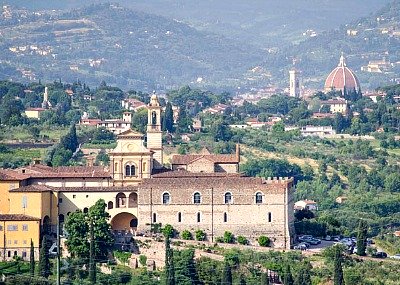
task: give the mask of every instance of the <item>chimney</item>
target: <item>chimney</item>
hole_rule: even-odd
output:
[[[239,164],[240,161],[240,145],[238,144],[236,144],[236,159]]]
[[[41,164],[41,159],[39,158],[33,158],[32,163],[32,165],[37,165]]]

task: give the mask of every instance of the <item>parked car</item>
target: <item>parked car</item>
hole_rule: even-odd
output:
[[[341,238],[340,236],[333,236],[332,239],[334,241],[339,242]]]
[[[304,241],[308,239],[312,239],[314,237],[311,235],[301,235],[303,236],[299,236],[298,239],[300,241]]]
[[[317,245],[321,243],[321,240],[316,238],[309,238],[311,239],[307,239],[304,241],[312,245]]]
[[[333,238],[329,235],[325,236],[324,240],[329,241],[333,240],[331,239]]]
[[[381,251],[380,252],[376,252],[376,253],[372,255],[372,257],[379,258],[387,258],[387,254],[385,252]]]
[[[301,251],[306,250],[307,250],[308,247],[306,243],[299,243],[299,244],[294,246],[293,249],[298,250],[303,250]]]
[[[390,258],[395,259],[400,259],[400,254],[396,254],[392,256],[390,256]]]

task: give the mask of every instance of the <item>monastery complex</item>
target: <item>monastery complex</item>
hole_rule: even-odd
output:
[[[161,109],[157,96],[153,95],[148,107],[147,143],[142,134],[129,129],[119,134],[116,148],[110,154],[110,167],[94,166],[48,167],[39,163],[13,170],[0,170],[0,246],[3,259],[10,260],[15,254],[29,260],[30,239],[34,242],[35,250],[39,250],[40,235],[45,233],[55,236],[58,218],[61,225],[70,213],[79,210],[85,212],[101,198],[106,202],[108,212],[111,216],[110,222],[116,237],[149,234],[152,224],[171,225],[178,231],[188,230],[194,233],[198,228],[205,232],[209,241],[214,241],[226,231],[232,232],[235,236],[243,235],[254,245],[259,236],[264,235],[270,238],[274,247],[289,248],[294,238],[293,194],[294,188],[293,178],[262,178],[246,177],[239,172],[240,150],[238,145],[236,154],[224,155],[214,155],[205,150],[198,154],[186,155],[173,155],[170,169],[164,167],[161,122]]]

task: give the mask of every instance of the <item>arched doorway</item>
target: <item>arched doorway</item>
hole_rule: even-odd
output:
[[[122,212],[113,217],[111,221],[112,230],[117,231],[123,231],[136,230],[138,225],[138,221],[137,217],[130,213],[124,212]]]
[[[46,234],[50,234],[51,230],[50,220],[49,216],[46,215],[43,219],[42,221],[42,225],[43,233]]]

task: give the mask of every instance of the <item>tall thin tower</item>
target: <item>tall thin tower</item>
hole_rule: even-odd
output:
[[[147,148],[154,152],[153,158],[154,156],[153,168],[158,169],[163,168],[163,151],[162,140],[161,117],[161,108],[156,94],[152,94],[150,102],[148,106],[148,114],[147,137]]]
[[[290,96],[300,98],[301,96],[301,72],[298,70],[294,68],[293,68],[289,71],[290,77]]]

